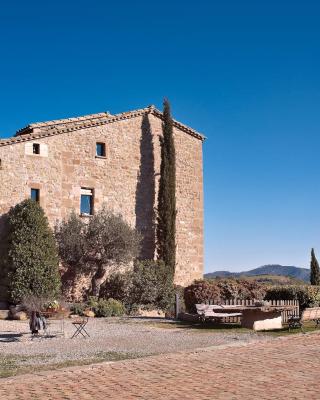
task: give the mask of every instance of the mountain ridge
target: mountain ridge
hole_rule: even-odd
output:
[[[246,271],[239,272],[221,271],[216,271],[204,274],[204,278],[213,278],[220,277],[224,278],[233,277],[247,276],[268,275],[288,276],[309,283],[310,275],[310,269],[293,266],[285,266],[278,264],[268,264],[270,265],[265,265]]]

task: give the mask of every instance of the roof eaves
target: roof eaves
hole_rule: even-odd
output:
[[[50,121],[43,123],[39,123],[31,124],[20,130],[17,133],[14,137],[6,139],[0,140],[0,146],[12,144],[60,134],[74,131],[91,127],[100,126],[118,121],[136,117],[146,113],[150,113],[163,120],[163,113],[153,106],[148,106],[148,107],[127,112],[112,115],[108,113],[104,113],[94,114],[82,117],[60,120]],[[206,137],[193,129],[173,119],[174,126],[204,142]],[[89,123],[90,117],[97,120]],[[58,121],[58,123],[54,124],[52,123]]]

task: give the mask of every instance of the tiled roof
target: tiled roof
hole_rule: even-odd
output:
[[[163,120],[163,114],[153,106],[150,106],[145,108],[112,115],[110,113],[106,112],[72,118],[55,120],[37,123],[33,123],[19,130],[14,137],[0,140],[0,146],[3,146],[12,144],[60,134],[86,128],[104,125],[118,121],[133,118],[148,113],[152,114]],[[174,121],[174,126],[191,135],[203,141],[205,137],[193,129],[175,120]]]

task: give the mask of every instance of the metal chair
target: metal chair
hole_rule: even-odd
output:
[[[80,318],[73,321],[72,322],[76,330],[71,338],[75,338],[76,337],[80,334],[85,338],[90,336],[85,328],[88,322],[89,318],[90,317],[82,317],[84,318]]]

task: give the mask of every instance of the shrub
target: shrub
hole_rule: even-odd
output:
[[[310,285],[290,285],[286,286],[271,286],[266,289],[265,300],[299,300],[300,309],[302,310],[308,307],[315,306],[320,306],[320,286]]]
[[[54,299],[59,293],[61,282],[58,269],[58,256],[54,236],[48,224],[48,221],[43,210],[38,203],[33,200],[29,199],[18,204],[9,211],[8,216],[8,262],[10,270],[10,291],[11,297],[14,302],[19,302],[24,298],[31,295],[40,298]]]
[[[217,279],[213,280],[199,280],[184,289],[184,298],[187,311],[191,312],[195,312],[195,304],[213,302],[218,302],[235,298],[240,299],[263,299],[265,294],[265,290],[263,286],[257,282],[243,279]]]
[[[9,287],[10,286],[9,273],[10,272],[8,262],[8,222],[7,215],[2,215],[0,218],[0,302],[9,300],[10,296]]]
[[[195,304],[199,304],[209,302],[209,301],[213,302],[220,298],[221,294],[220,288],[211,280],[199,280],[184,289],[184,298],[186,310],[190,312],[195,312]]]
[[[86,303],[87,308],[89,308],[93,310],[98,307],[98,305],[99,299],[95,296],[90,296],[86,302],[85,305]]]
[[[101,287],[99,297],[105,299],[112,298],[120,301],[124,303],[128,303],[128,299],[131,281],[132,273],[114,273],[109,276],[105,282]]]
[[[161,261],[145,260],[136,263],[133,271],[125,273],[117,273],[110,275],[101,288],[100,294],[100,298],[106,299],[111,298],[121,301],[126,307],[128,312],[132,313],[140,307],[148,309],[152,309],[156,308],[165,311],[171,309],[174,303],[174,296],[175,290],[170,276],[168,276],[166,265]]]
[[[146,260],[137,262],[131,276],[131,282],[128,295],[128,299],[129,307],[131,308],[137,305],[150,308],[157,308],[166,311],[171,307],[174,301],[174,288],[170,274],[168,274],[168,270],[163,261]]]
[[[247,299],[254,299],[261,300],[265,297],[266,291],[265,286],[254,280],[239,279],[239,290],[237,298],[240,299],[246,300]]]
[[[84,311],[87,307],[86,304],[82,303],[73,303],[70,308],[71,313],[74,314],[81,316],[83,316]]]
[[[106,317],[117,316],[121,316],[125,314],[125,308],[123,304],[119,301],[111,298],[106,300],[104,299],[99,299],[96,306],[92,309],[97,317]]]

